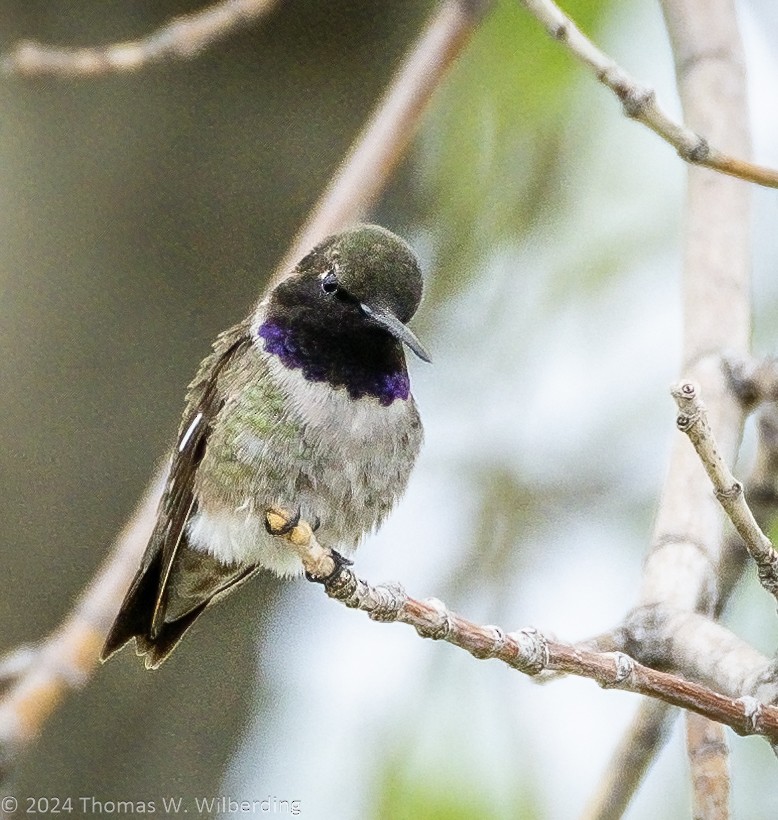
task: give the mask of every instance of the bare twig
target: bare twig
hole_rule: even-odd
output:
[[[541,22],[551,37],[565,45],[576,58],[594,72],[598,80],[614,92],[621,102],[626,115],[644,124],[676,149],[680,157],[688,162],[768,187],[778,187],[778,171],[731,156],[713,147],[708,140],[685,125],[674,121],[658,104],[655,91],[640,84],[610,57],[599,49],[552,0],[518,0],[526,9]]]
[[[17,680],[0,699],[0,782],[6,766],[36,737],[48,716],[68,690],[85,682],[97,666],[98,652],[150,535],[166,471],[162,469],[155,475],[140,506],[111,549],[102,568],[83,593],[82,600],[60,628],[41,643]],[[358,137],[346,160],[326,191],[288,257],[299,256],[310,248],[299,244],[319,232],[328,233],[343,229],[378,197],[396,162],[409,144],[406,136],[397,132],[402,128],[411,133],[436,83],[441,83],[446,69],[465,45],[486,5],[478,0],[451,0],[443,4],[410,52],[400,72],[405,86],[401,91],[396,79],[373,115],[371,122]],[[281,265],[278,270],[288,272],[289,265]]]
[[[323,583],[326,593],[347,606],[365,611],[374,621],[403,623],[413,626],[421,637],[445,641],[465,650],[478,659],[497,659],[517,670],[533,676],[549,670],[590,678],[605,688],[616,688],[659,699],[669,704],[685,708],[728,726],[739,734],[761,734],[774,742],[778,741],[778,707],[764,705],[751,696],[734,699],[717,693],[706,687],[640,664],[625,654],[589,652],[545,636],[532,627],[509,633],[494,625],[483,626],[473,623],[452,612],[440,601],[434,598],[420,601],[410,597],[396,584],[373,586],[357,577],[348,565],[338,560],[331,550],[320,545],[307,521],[300,521],[291,531],[281,535],[300,557],[310,580]],[[270,531],[284,532],[295,516],[283,510],[273,510],[267,514]]]
[[[675,711],[658,701],[643,700],[631,724],[615,751],[599,786],[584,814],[585,820],[608,820],[622,817],[641,780],[662,744]],[[746,493],[760,526],[765,527],[778,511],[778,408],[772,403],[763,408],[758,421],[758,441],[755,461],[746,484]],[[714,614],[720,614],[743,571],[748,554],[739,536],[734,532],[726,538],[722,551],[719,579],[719,595]],[[583,644],[587,647],[599,651],[624,651],[626,644],[622,627]],[[769,666],[769,659],[762,658],[762,670]],[[696,750],[690,749],[690,764],[696,754]],[[717,663],[723,653],[715,652]],[[752,681],[759,678],[758,674],[752,677]]]
[[[729,808],[730,779],[728,761],[729,753],[724,727],[697,714],[688,713],[686,717],[687,747],[691,771],[693,802],[693,817],[708,820],[726,820],[730,817]]]
[[[290,247],[287,254],[277,267],[274,281],[279,281],[306,252],[325,237],[360,219],[369,209],[407,149],[433,93],[472,35],[482,16],[491,5],[490,0],[445,0],[431,19],[413,49],[409,51],[379,103]]]
[[[7,74],[29,77],[53,76],[67,78],[93,76],[111,72],[132,71],[166,60],[191,58],[217,42],[226,38],[238,30],[249,26],[272,9],[279,0],[222,0],[200,11],[178,17],[141,39],[94,47],[69,48],[52,46],[32,41],[21,41],[2,60],[2,69]]]
[[[657,753],[665,743],[670,725],[677,711],[661,700],[642,700],[631,723],[614,752],[607,770],[595,793],[583,813],[584,820],[617,820],[622,817],[648,768]]]
[[[714,487],[715,494],[757,565],[759,579],[765,589],[778,599],[778,555],[772,543],[759,526],[746,501],[742,484],[737,481],[722,457],[707,418],[707,414],[696,385],[689,381],[680,383],[673,388],[672,393],[680,412],[677,418],[677,427],[688,435]]]

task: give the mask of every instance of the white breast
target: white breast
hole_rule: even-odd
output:
[[[406,421],[410,407],[407,401],[397,400],[386,406],[380,405],[377,399],[370,397],[352,401],[345,389],[333,390],[327,383],[306,380],[300,369],[285,368],[276,357],[270,357],[270,369],[273,377],[289,397],[294,414],[299,418],[305,419],[307,426],[324,438],[331,438],[339,444],[349,444],[360,448],[371,441],[382,440],[395,435],[399,426]]]

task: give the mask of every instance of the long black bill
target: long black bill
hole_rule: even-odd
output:
[[[361,310],[373,321],[386,329],[397,339],[406,345],[421,359],[426,362],[431,363],[431,358],[414,333],[392,313],[383,307],[374,307],[361,303]]]

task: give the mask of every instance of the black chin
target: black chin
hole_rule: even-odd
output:
[[[401,342],[385,327],[376,323],[361,310],[359,303],[347,294],[324,294],[317,280],[309,283],[302,277],[291,277],[276,288],[271,299],[266,317],[259,330],[266,352],[277,356],[285,367],[300,370],[307,380],[327,383],[335,389],[343,388],[353,398],[374,397],[384,404],[409,397],[409,389],[406,364]]]

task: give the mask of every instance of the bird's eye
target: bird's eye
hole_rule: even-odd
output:
[[[328,294],[334,294],[338,289],[338,282],[337,277],[334,272],[330,271],[321,280],[321,287],[324,292]]]

